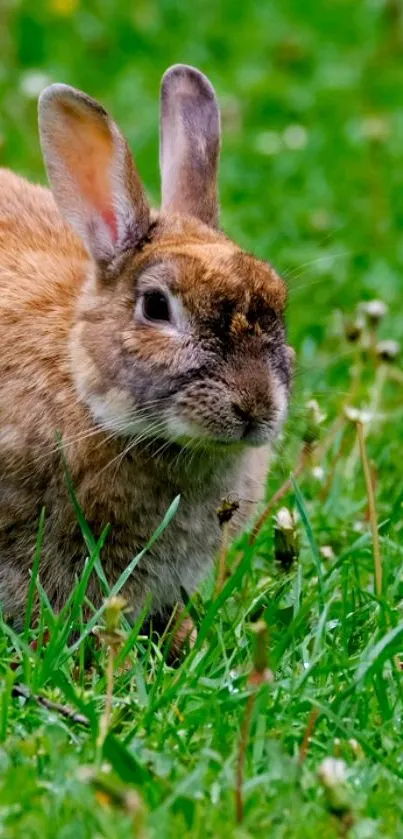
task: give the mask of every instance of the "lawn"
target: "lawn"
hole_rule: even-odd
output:
[[[160,76],[168,64],[180,61],[197,65],[210,76],[222,103],[224,139],[221,170],[222,224],[231,237],[273,263],[289,284],[288,333],[298,355],[289,421],[276,452],[268,482],[268,499],[284,489],[252,543],[247,533],[228,552],[226,578],[219,594],[211,578],[188,606],[199,632],[197,644],[178,668],[167,664],[167,638],[150,640],[123,620],[116,641],[111,720],[105,718],[112,649],[102,631],[112,615],[98,613],[87,626],[81,619],[86,573],[99,560],[99,547],[87,532],[90,561],[63,614],[54,616],[40,587],[40,527],[31,592],[41,600],[40,626],[17,635],[3,623],[0,629],[0,835],[6,839],[85,839],[96,837],[234,837],[388,839],[403,837],[403,603],[402,370],[398,350],[403,338],[403,11],[399,0],[276,0],[188,4],[167,0],[141,0],[123,4],[106,0],[2,0],[0,36],[0,162],[36,180],[44,180],[36,126],[36,96],[49,81],[63,81],[82,88],[103,101],[126,132],[151,198],[158,204],[157,100]],[[276,528],[276,516],[283,505],[292,513],[292,539]],[[375,298],[386,305],[372,310],[364,305]],[[68,634],[72,622],[80,624],[79,637]],[[289,545],[286,559],[280,541]]]

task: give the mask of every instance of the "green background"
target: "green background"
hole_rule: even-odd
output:
[[[47,82],[60,81],[79,87],[99,99],[112,111],[128,138],[153,202],[159,201],[158,148],[158,97],[161,74],[172,62],[194,63],[212,79],[223,109],[223,146],[221,172],[222,219],[226,232],[273,263],[284,274],[291,272],[290,329],[298,342],[308,333],[313,340],[321,340],[332,305],[351,306],[363,297],[381,294],[393,308],[399,309],[403,241],[398,234],[403,214],[402,24],[400,3],[381,0],[300,0],[193,3],[147,0],[132,2],[57,0],[6,3],[1,8],[0,59],[0,107],[1,162],[35,178],[44,178],[36,127],[36,94]],[[300,127],[297,137],[302,147],[293,148],[291,127]]]
[[[289,284],[289,336],[298,353],[290,419],[268,482],[271,495],[296,465],[302,442],[306,399],[316,398],[326,417],[315,459],[300,477],[301,493],[290,491],[282,501],[299,514],[300,561],[286,574],[273,560],[273,519],[269,518],[253,550],[240,540],[248,573],[230,578],[218,611],[208,584],[194,606],[196,624],[204,628],[207,644],[173,672],[150,642],[130,640],[127,668],[116,676],[113,727],[116,743],[108,752],[120,793],[106,802],[96,797],[87,769],[99,766],[95,735],[42,708],[10,696],[13,678],[60,702],[90,707],[99,722],[105,702],[105,654],[92,649],[95,663],[87,668],[87,639],[78,652],[68,649],[64,624],[51,616],[42,597],[43,620],[53,627],[53,645],[30,651],[4,626],[0,626],[0,833],[8,839],[91,839],[95,837],[237,837],[391,839],[403,836],[402,689],[403,612],[402,483],[402,374],[400,362],[386,369],[344,339],[343,324],[363,301],[379,297],[390,307],[378,335],[403,340],[403,12],[400,0],[258,0],[203,2],[88,0],[0,0],[0,162],[35,180],[45,180],[36,125],[36,101],[41,88],[55,80],[77,86],[102,101],[125,132],[152,201],[158,205],[158,100],[161,75],[172,62],[195,64],[211,78],[222,106],[223,144],[220,177],[223,228],[241,244],[273,263]],[[252,621],[261,616],[269,627],[268,659],[276,679],[260,691],[252,715],[245,762],[245,821],[235,827],[234,785],[253,654]],[[384,576],[382,598],[374,598],[372,541],[369,529],[366,489],[353,426],[343,419],[345,402],[370,411],[365,433],[375,487]],[[347,819],[319,782],[317,772],[324,758],[337,755],[347,762]],[[126,802],[128,768],[144,780],[134,784],[143,802],[133,817]],[[321,712],[302,767],[297,760],[313,707]]]

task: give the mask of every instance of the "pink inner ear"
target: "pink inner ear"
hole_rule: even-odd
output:
[[[117,240],[117,222],[116,215],[112,209],[108,209],[103,211],[102,211],[101,215],[108,227],[111,232],[113,241],[116,242]]]
[[[111,178],[111,170],[114,164],[115,152],[113,138],[107,121],[95,111],[62,106],[65,119],[63,126],[64,130],[58,138],[58,146],[59,156],[63,159],[71,180],[75,181],[78,192],[84,199],[87,209],[101,217],[108,229],[113,243],[118,241],[118,221],[113,202],[113,186]]]

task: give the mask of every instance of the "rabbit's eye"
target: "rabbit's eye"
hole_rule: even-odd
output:
[[[143,301],[143,313],[146,319],[153,321],[161,321],[170,322],[170,310],[168,301],[165,295],[159,291],[149,291],[144,294]]]

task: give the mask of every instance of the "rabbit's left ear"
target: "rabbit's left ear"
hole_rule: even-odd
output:
[[[220,113],[214,90],[207,78],[195,68],[183,65],[175,65],[166,72],[162,80],[161,93],[160,160],[162,183],[162,207],[164,211],[172,211],[194,216],[214,228],[218,222],[217,178],[220,146]]]
[[[137,246],[149,230],[149,209],[141,181],[125,140],[117,126],[100,104],[85,94],[66,85],[54,84],[42,91],[39,102],[39,125],[42,149],[52,190],[62,213],[78,234],[97,263],[107,264],[124,251]]]

